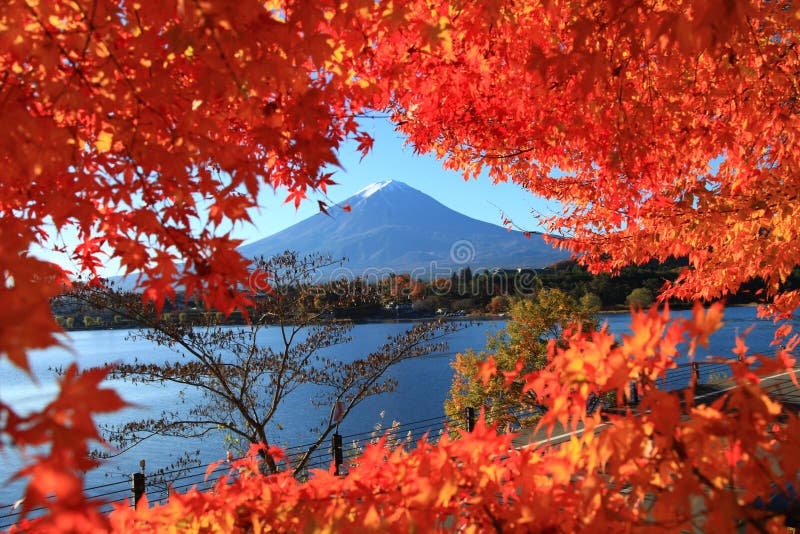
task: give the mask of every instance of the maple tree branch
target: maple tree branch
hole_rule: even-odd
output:
[[[211,38],[218,52],[236,85],[238,91],[244,96],[246,100],[249,100],[250,98],[246,91],[243,83],[239,79],[219,41],[217,34],[218,26],[213,24],[213,30],[210,32]],[[204,12],[203,7],[198,0],[192,0],[205,21],[208,20],[208,15]]]
[[[41,28],[46,36],[55,44],[63,60],[70,66],[72,71],[76,73],[84,86],[93,94],[96,94],[97,84],[91,82],[87,77],[81,65],[73,63],[68,52],[64,47],[60,40],[50,31],[34,7],[31,3],[26,3],[25,6]],[[56,95],[53,102],[57,101],[62,95],[66,94],[68,88],[66,84],[60,93]],[[59,63],[58,68],[63,70],[67,69]]]
[[[489,517],[491,523],[494,530],[497,534],[503,534],[503,529],[502,525],[498,519],[493,515],[490,509],[486,503],[483,506],[484,513]]]
[[[483,159],[507,159],[516,157],[536,150],[535,146],[530,148],[522,149],[503,154],[484,154],[480,157]]]
[[[144,99],[141,94],[127,74],[123,66],[116,56],[112,48],[107,45],[103,42],[108,52],[108,56],[116,68],[118,73],[122,78],[137,102],[158,117],[162,119],[168,131],[174,136],[174,124],[169,121],[166,116],[146,101]]]
[[[81,4],[76,2],[77,7],[83,16],[87,27],[87,33],[83,48],[81,55],[85,62],[92,36],[95,30],[94,22],[97,4],[97,0],[92,0],[92,4],[90,9],[90,13],[88,16]]]
[[[370,119],[381,120],[390,119],[393,117],[389,114],[385,114],[363,113],[355,113],[357,114],[348,115],[348,117],[356,118],[361,119]]]

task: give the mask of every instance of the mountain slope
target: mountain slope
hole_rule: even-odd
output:
[[[450,270],[469,265],[473,271],[488,268],[542,267],[569,257],[569,253],[556,250],[544,242],[540,233],[527,238],[521,233],[473,219],[448,208],[429,196],[401,182],[389,180],[370,185],[329,211],[330,215],[319,213],[271,236],[241,247],[240,251],[247,257],[268,256],[290,249],[305,253],[314,251],[329,254],[335,258],[348,257],[347,267],[355,276],[367,273],[411,272],[423,278],[449,275]],[[342,205],[350,205],[351,212],[343,210]]]

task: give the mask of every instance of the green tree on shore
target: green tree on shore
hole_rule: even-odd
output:
[[[451,365],[455,371],[449,397],[445,402],[445,412],[450,418],[461,419],[466,407],[483,408],[488,422],[497,423],[500,428],[509,425],[518,426],[535,417],[536,399],[530,392],[522,394],[522,381],[506,384],[502,371],[512,371],[520,364],[523,373],[541,368],[547,363],[547,348],[550,341],[560,339],[565,328],[572,326],[591,329],[595,324],[594,311],[558,289],[543,289],[532,298],[515,300],[510,307],[511,318],[506,327],[488,339],[486,352],[469,350],[459,354]],[[499,372],[485,383],[481,375],[481,367],[491,355]]]
[[[640,287],[631,291],[626,300],[628,305],[638,308],[645,308],[649,306],[653,303],[654,299],[653,293],[647,287]]]

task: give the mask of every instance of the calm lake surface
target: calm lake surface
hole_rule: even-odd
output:
[[[342,435],[372,430],[379,421],[385,427],[396,421],[404,423],[441,416],[452,376],[451,362],[456,352],[471,348],[479,350],[485,346],[486,336],[505,326],[504,321],[489,321],[473,325],[448,336],[448,351],[400,363],[389,374],[399,382],[394,392],[367,399],[341,425]],[[67,365],[76,360],[82,368],[124,361],[161,362],[176,359],[176,353],[145,341],[131,341],[127,330],[71,332],[66,347],[33,352],[30,359],[38,384],[33,384],[28,377],[4,361],[0,362],[0,399],[22,412],[42,407],[56,392],[54,373],[48,368]],[[181,440],[174,438],[154,438],[110,460],[97,472],[87,475],[87,486],[118,480],[137,470],[139,459],[146,458],[148,471],[170,465],[182,450],[199,450],[205,463],[225,457],[223,437],[209,434],[202,440]],[[755,307],[739,307],[726,309],[724,328],[711,338],[709,353],[730,357],[735,336],[755,324],[754,330],[747,336],[747,344],[752,350],[771,353],[775,350],[769,346],[775,326],[769,321],[757,320]],[[282,429],[274,428],[273,443],[285,446],[307,443],[312,437],[309,429],[324,415],[329,413],[330,407],[315,408],[312,402],[314,390],[307,388],[296,392],[280,410],[278,416]],[[114,423],[140,417],[157,417],[162,410],[174,407],[182,396],[178,386],[158,386],[109,381],[127,401],[137,406],[100,419],[99,423]],[[411,324],[388,322],[356,325],[352,332],[353,342],[327,351],[329,355],[344,361],[365,356],[387,341],[387,337],[405,331]],[[21,496],[22,483],[8,480],[24,463],[16,452],[3,447],[0,451],[0,506],[12,503]],[[605,314],[601,317],[617,335],[626,333],[630,318],[629,314]],[[280,333],[277,327],[263,331],[260,341],[265,344],[276,342]],[[673,312],[673,316],[688,316],[690,311]],[[183,397],[191,404],[193,392],[187,392]]]

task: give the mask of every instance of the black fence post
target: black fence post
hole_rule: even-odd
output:
[[[475,425],[475,409],[472,407],[467,407],[465,411],[466,413],[466,428],[467,432],[473,432]]]
[[[145,460],[140,460],[140,472],[131,474],[131,486],[134,502],[134,508],[136,509],[141,498],[145,493],[146,482],[145,477]]]
[[[343,462],[342,437],[338,433],[334,433],[332,437],[332,441],[333,457],[335,469],[334,475],[340,475],[340,468]]]
[[[638,395],[638,389],[637,384],[634,380],[630,384],[630,390],[631,394],[630,398],[632,404],[638,404],[639,400]]]

